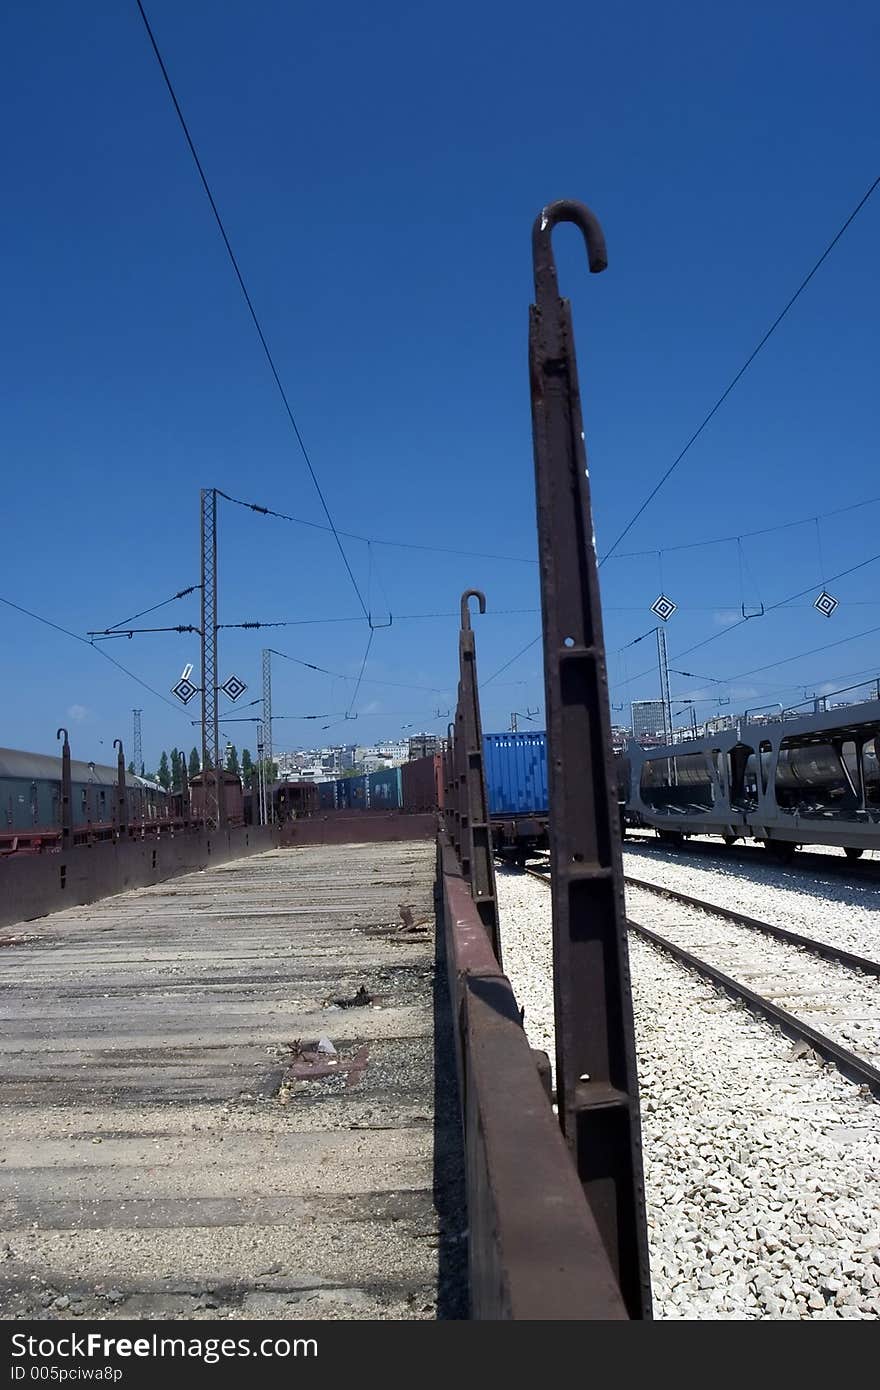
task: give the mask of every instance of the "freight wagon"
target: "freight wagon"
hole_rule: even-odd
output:
[[[402,806],[402,781],[400,768],[390,768],[375,771],[366,776],[370,809],[400,810]]]
[[[237,774],[225,771],[222,773],[223,785],[225,823],[231,825],[244,825],[244,799],[241,781]],[[194,820],[203,820],[205,815],[205,803],[204,774],[200,773],[191,778],[189,784],[191,813]],[[209,777],[213,780],[214,773],[208,773]]]
[[[483,735],[484,767],[494,850],[501,856],[524,864],[529,853],[548,848],[548,802],[546,736],[543,730],[525,733],[509,732]]]
[[[280,823],[313,815],[318,810],[318,785],[312,782],[283,780],[273,784],[271,788],[272,803],[275,822]]]
[[[335,810],[370,811],[402,811],[408,813],[429,813],[436,810],[442,799],[442,758],[438,755],[428,755],[397,767],[377,770],[371,773],[341,778],[317,784],[315,813],[320,814]]]
[[[0,748],[0,849],[21,848],[23,842],[33,844],[44,838],[57,838],[61,829],[61,757]],[[71,760],[71,825],[74,832],[86,830],[97,838],[112,836],[117,820],[117,767]],[[144,825],[169,819],[175,814],[173,800],[162,786],[126,772],[126,820],[128,824]]]

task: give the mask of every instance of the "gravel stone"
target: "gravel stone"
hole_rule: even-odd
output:
[[[812,1057],[792,1059],[790,1039],[645,942],[629,938],[641,1099],[648,1228],[655,1316],[662,1319],[877,1318],[880,1314],[880,1284],[867,1282],[867,1270],[880,1276],[880,1111],[873,1097]],[[880,896],[872,886],[807,883],[791,871],[763,868],[750,886],[742,868],[726,877],[713,866],[711,872],[724,882],[718,901],[817,937],[824,902],[824,931],[850,948],[868,955],[867,924]],[[500,868],[497,879],[505,967],[520,1003],[530,1044],[554,1056],[550,894],[538,880]],[[700,897],[712,898],[703,865],[656,864],[651,873],[644,857],[630,871]],[[811,915],[811,922],[791,916],[793,884]],[[880,940],[879,920],[873,928],[874,953]]]

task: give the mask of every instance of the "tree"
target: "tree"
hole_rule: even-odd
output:
[[[128,765],[127,770],[128,774],[135,775],[135,765],[133,760],[131,760]]]
[[[193,748],[189,756],[188,775],[190,781],[200,773],[201,769],[200,757],[197,749]]]
[[[246,783],[251,777],[253,770],[253,763],[251,753],[246,747],[242,752],[241,759],[241,773]]]
[[[177,792],[182,789],[181,766],[181,753],[176,747],[171,750],[170,760],[171,774],[171,786],[173,791]]]
[[[227,752],[226,767],[227,771],[236,775],[240,775],[240,769],[237,750],[235,745],[230,745]]]
[[[161,754],[158,769],[157,779],[160,785],[167,791],[171,785],[171,776],[167,752],[164,749]]]

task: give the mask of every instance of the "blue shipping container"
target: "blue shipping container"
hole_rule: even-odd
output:
[[[402,804],[401,785],[401,773],[399,767],[374,771],[368,775],[367,780],[369,791],[369,803],[371,809],[400,809]]]
[[[336,785],[335,781],[327,781],[318,784],[318,792],[319,806],[323,809],[330,809],[335,807],[336,803]]]
[[[350,799],[349,804],[351,808],[366,809],[368,804],[367,795],[367,780],[365,775],[359,775],[359,776],[347,779],[350,790]]]
[[[547,815],[548,807],[546,737],[545,732],[488,734],[484,736],[484,764],[490,816],[515,816],[531,814]]]

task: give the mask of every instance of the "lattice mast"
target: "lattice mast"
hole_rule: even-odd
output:
[[[212,830],[223,823],[221,787],[222,772],[220,767],[217,668],[218,644],[217,595],[217,495],[215,489],[202,489],[200,495],[201,581],[201,661],[202,769],[206,826]]]
[[[142,746],[142,709],[133,709],[133,762],[134,770],[137,775],[142,775],[144,770]]]
[[[262,722],[265,768],[264,778],[266,823],[271,823],[274,818],[273,802],[271,792],[273,747],[272,724],[271,665],[271,649],[262,649]]]

